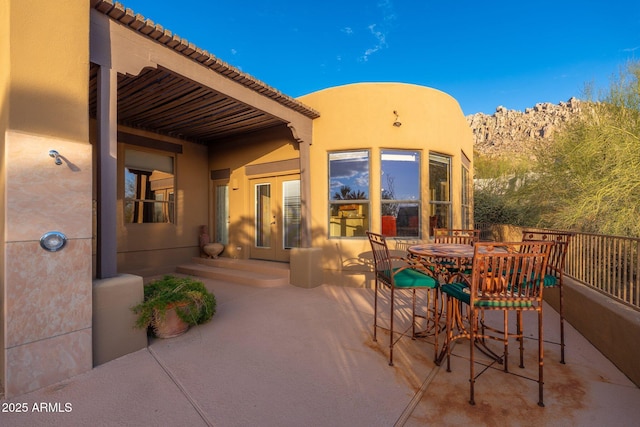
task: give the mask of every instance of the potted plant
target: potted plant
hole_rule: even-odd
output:
[[[161,279],[151,282],[144,287],[144,301],[132,308],[133,312],[137,314],[136,327],[150,329],[156,337],[167,338],[177,336],[185,332],[190,326],[204,323],[210,320],[216,311],[216,300],[214,295],[206,289],[203,283],[192,278],[167,275]]]

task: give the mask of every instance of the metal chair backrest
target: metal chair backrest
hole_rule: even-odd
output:
[[[474,245],[474,255],[470,294],[470,306],[486,309],[538,309],[542,303],[543,278],[545,273],[550,251],[553,246],[553,242],[532,241],[534,242],[515,242],[511,243],[495,242],[479,242]]]
[[[390,253],[384,236],[383,235],[367,231],[366,233],[370,242],[374,260],[374,266],[376,277],[381,281],[388,286],[392,286],[392,262]]]
[[[479,241],[480,230],[468,229],[456,229],[436,228],[434,231],[434,243],[441,243],[464,244],[472,245]]]
[[[546,273],[561,277],[563,273],[567,251],[573,233],[567,232],[539,231],[530,231],[524,230],[522,236],[523,242],[538,241],[553,242],[554,244],[550,253]]]

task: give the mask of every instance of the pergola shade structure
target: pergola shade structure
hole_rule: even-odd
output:
[[[117,80],[117,93],[118,101],[117,110],[118,124],[149,131],[198,143],[207,144],[219,139],[239,134],[252,132],[287,123],[284,120],[183,77],[161,66],[157,68],[145,68],[137,77],[119,74]],[[96,118],[97,104],[97,84],[98,66],[92,63],[90,74],[90,115]]]

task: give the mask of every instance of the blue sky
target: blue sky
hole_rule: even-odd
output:
[[[559,103],[573,97],[584,98],[585,83],[597,88],[607,88],[611,80],[629,60],[640,60],[640,0],[565,0],[526,2],[511,0],[506,1],[354,0],[312,2],[284,0],[230,2],[217,0],[123,0],[124,5],[210,53],[288,95],[296,97],[329,87],[358,82],[401,82],[427,86],[446,92],[458,100],[465,115],[480,112],[492,114],[498,105],[522,111],[540,102]]]

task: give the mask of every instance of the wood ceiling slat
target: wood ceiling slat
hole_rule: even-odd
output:
[[[134,114],[141,115],[148,111],[149,112],[155,111],[156,107],[157,109],[186,95],[190,99],[197,99],[198,96],[204,96],[208,93],[204,90],[175,82],[169,85],[158,87],[158,91],[154,93],[150,93],[146,91],[140,91],[136,98],[129,101],[123,101],[121,105],[118,109],[120,114],[124,117]],[[176,108],[185,101],[176,104]]]
[[[202,89],[195,89],[188,93],[183,92],[169,99],[170,98],[165,99],[163,103],[159,105],[152,105],[145,111],[137,112],[135,115],[135,120],[143,121],[146,120],[153,120],[154,117],[161,116],[166,117],[164,116],[172,117],[176,116],[176,112],[181,110],[189,105],[194,103],[199,104],[203,104],[203,98],[210,97],[214,97],[215,95]]]
[[[209,133],[221,127],[220,122],[222,121],[213,119],[205,122],[198,120],[192,120],[191,122],[183,121],[174,125],[173,127],[181,132],[185,133],[200,134],[204,132]]]
[[[168,120],[160,118],[153,120],[148,120],[149,124],[154,125],[160,128],[170,126],[168,127],[187,128],[193,128],[204,121],[207,123],[211,123],[210,126],[214,124],[219,111],[230,111],[233,107],[236,111],[239,107],[234,104],[232,104],[222,109],[217,109],[215,110],[199,108],[199,106],[190,106],[190,108],[180,111],[180,115],[172,120]]]
[[[205,114],[209,110],[213,108],[219,108],[224,107],[224,104],[218,104],[225,99],[220,95],[212,91],[208,91],[201,88],[195,88],[189,93],[185,92],[179,93],[173,99],[165,98],[163,105],[148,105],[149,110],[146,114],[142,112],[138,113],[142,119],[153,120],[153,117],[162,116],[161,119],[168,114],[172,117],[179,116],[183,118],[188,115],[191,111],[196,111],[201,114]],[[233,104],[232,100],[229,104]]]
[[[144,69],[138,77],[118,76],[118,98],[124,99],[131,96],[135,93],[140,90],[140,87],[145,85],[149,86],[153,84],[157,81],[158,77],[153,69]]]
[[[145,69],[137,76],[118,75],[118,122],[131,127],[155,132],[200,143],[209,143],[221,137],[268,128],[283,123],[283,121],[245,104],[182,77],[162,67]],[[99,67],[93,63],[90,70],[89,97],[91,115],[95,118],[97,101],[97,78]],[[235,75],[219,62],[211,60],[205,51],[196,49],[191,53],[191,57],[210,67],[221,67],[224,74]],[[255,87],[256,92],[267,89],[244,77],[240,81],[248,87]],[[166,32],[159,36],[173,41]],[[179,39],[187,50],[190,45]]]
[[[246,112],[226,118],[205,123],[199,126],[193,125],[188,128],[190,132],[205,133],[217,132],[223,130],[248,126],[253,126],[271,122],[274,119],[265,115],[259,115],[257,116],[251,112]],[[185,128],[184,132],[188,132]]]
[[[193,86],[183,80],[175,79],[168,75],[162,76],[158,75],[154,80],[147,80],[142,84],[134,88],[126,94],[118,97],[123,100],[118,112],[127,116],[132,110],[134,113],[139,112],[139,108],[152,108],[158,101],[163,102],[162,100],[172,95],[177,96],[190,90],[193,90]]]

